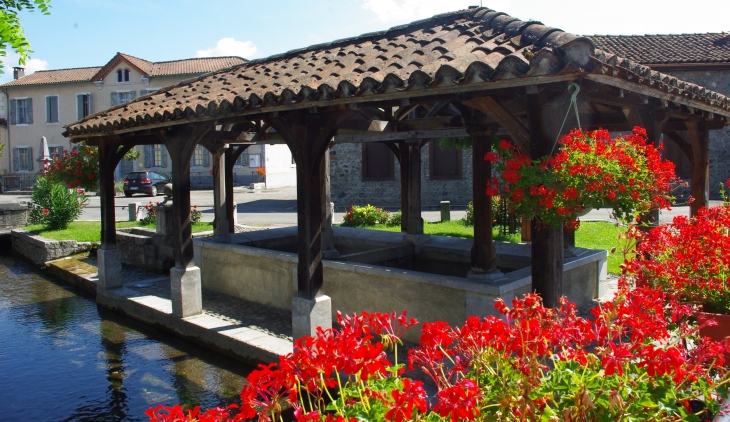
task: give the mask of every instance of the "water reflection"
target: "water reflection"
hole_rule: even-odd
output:
[[[203,409],[237,402],[245,376],[251,368],[103,309],[97,307],[93,300],[72,288],[55,282],[23,261],[9,256],[0,256],[0,398],[3,420],[89,420],[100,421],[145,420],[144,412],[147,408],[161,404],[181,403],[190,406],[200,404]]]

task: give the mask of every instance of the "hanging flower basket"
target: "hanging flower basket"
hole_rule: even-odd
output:
[[[579,215],[587,209],[608,206],[612,208],[614,217],[625,223],[635,221],[639,215],[647,213],[653,209],[668,209],[673,201],[672,191],[673,183],[677,180],[672,162],[662,160],[660,150],[647,142],[646,130],[636,126],[631,135],[617,137],[612,139],[605,130],[587,132],[573,130],[559,141],[560,149],[556,155],[534,160],[518,151],[509,141],[502,141],[494,151],[486,154],[485,160],[493,162],[496,174],[487,185],[487,194],[492,196],[503,195],[509,198],[509,209],[529,219],[536,219],[548,226],[557,227],[564,224],[571,228],[577,228]]]

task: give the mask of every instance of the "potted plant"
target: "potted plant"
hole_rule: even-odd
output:
[[[397,362],[401,334],[417,323],[403,314],[364,313],[350,316],[337,315],[340,329],[319,330],[317,336],[296,339],[293,353],[280,358],[278,364],[262,365],[249,375],[241,394],[242,404],[205,411],[186,410],[179,406],[161,406],[147,411],[151,421],[210,421],[281,420],[282,402],[289,402],[297,421],[472,421],[495,420],[548,421],[618,420],[629,421],[666,420],[711,420],[727,393],[730,377],[723,363],[724,344],[696,338],[696,328],[687,320],[691,308],[675,303],[666,293],[648,288],[622,291],[615,300],[593,310],[593,320],[578,317],[575,305],[563,300],[559,309],[544,308],[538,295],[530,294],[514,300],[511,307],[500,301],[495,305],[503,317],[469,318],[462,327],[451,327],[440,321],[423,324],[420,344],[408,352],[408,363]],[[405,375],[406,363],[411,370],[422,370],[432,381],[434,389]],[[683,340],[689,337],[695,340],[690,348]],[[385,351],[392,350],[393,362]]]
[[[679,301],[701,305],[702,310],[698,314],[702,334],[721,340],[730,335],[730,244],[730,206],[722,205],[717,207],[702,208],[696,217],[676,216],[671,224],[655,228],[646,234],[636,233],[638,243],[636,256],[627,262],[625,270],[633,279],[636,285],[652,287],[671,294]],[[717,323],[706,324],[709,320]]]
[[[529,219],[537,219],[544,224],[556,227],[562,224],[575,228],[578,224],[578,216],[589,208],[599,208],[605,205],[612,207],[614,217],[627,224],[636,220],[637,216],[647,213],[651,210],[669,208],[674,199],[671,195],[672,185],[676,180],[673,163],[662,160],[660,150],[647,142],[646,131],[639,127],[635,127],[632,134],[613,138],[604,130],[584,132],[579,130],[573,130],[559,141],[560,148],[555,155],[533,160],[519,151],[508,141],[503,141],[491,152],[486,154],[485,159],[493,163],[496,173],[487,186],[487,194],[493,196],[502,195],[509,198],[510,212],[516,212]]]

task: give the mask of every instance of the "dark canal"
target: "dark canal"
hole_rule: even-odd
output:
[[[20,258],[10,256],[5,247],[0,252],[0,421],[116,421],[147,420],[144,410],[162,404],[170,405],[175,403],[206,408],[236,403],[246,375],[251,368],[98,307],[91,297],[42,273]]]

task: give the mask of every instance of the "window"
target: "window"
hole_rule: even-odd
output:
[[[461,172],[462,162],[461,149],[455,146],[450,149],[442,150],[437,139],[430,142],[429,172],[431,180],[454,180],[462,178],[462,170]]]
[[[77,121],[91,114],[91,93],[84,93],[82,94],[77,94]]]
[[[50,95],[46,97],[46,123],[59,123],[59,97],[56,95]]]
[[[201,146],[197,146],[194,152],[193,156],[191,160],[191,166],[204,167],[209,167],[209,154],[208,150]]]
[[[142,96],[156,92],[160,89],[158,88],[146,88],[148,89],[144,89],[140,90],[140,96]]]
[[[32,171],[33,167],[32,148],[27,146],[21,146],[13,149],[13,156],[12,171]]]
[[[111,93],[111,104],[112,106],[120,104],[134,100],[136,96],[136,91],[118,91]]]
[[[117,82],[120,83],[129,82],[130,80],[130,73],[129,69],[123,69],[125,70],[119,69],[121,70],[117,70]]]
[[[390,149],[384,143],[362,143],[362,181],[385,181],[394,180],[394,156]]]
[[[49,152],[52,159],[54,159],[58,157],[61,157],[63,153],[63,149],[62,146],[55,145],[53,146],[49,146]]]
[[[243,167],[248,166],[249,160],[248,156],[248,152],[247,150],[242,152],[238,158],[235,163],[235,166],[238,166]]]
[[[248,166],[251,168],[257,168],[261,166],[261,154],[249,154],[249,159]]]
[[[154,157],[153,162],[153,166],[158,167],[163,167],[163,155],[165,159],[166,157],[166,151],[163,150],[163,145],[159,144],[155,144],[154,146],[153,144]]]
[[[32,107],[32,98],[20,98],[16,99],[10,99],[10,122],[12,125],[29,124],[33,124]]]

